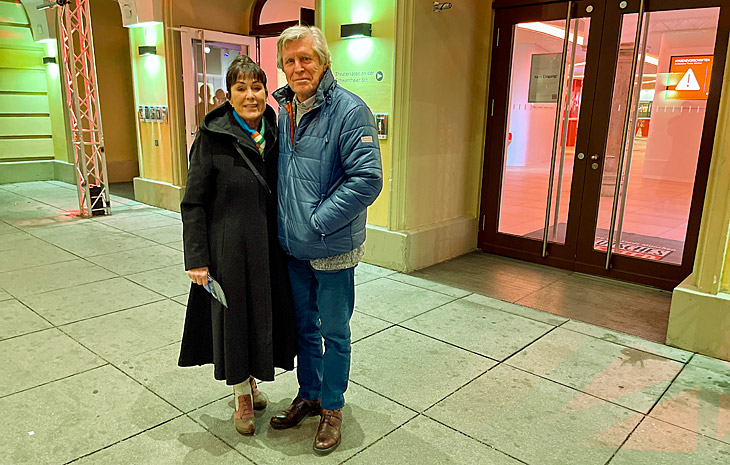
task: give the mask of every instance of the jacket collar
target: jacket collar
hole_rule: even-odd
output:
[[[327,68],[321,79],[315,94],[316,96],[313,108],[320,106],[324,101],[330,98],[330,95],[336,86],[337,82],[330,68]],[[287,85],[278,89],[272,94],[282,108],[293,101],[295,95],[287,83]]]

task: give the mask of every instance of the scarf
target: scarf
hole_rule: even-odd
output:
[[[253,140],[260,154],[263,158],[266,145],[265,139],[262,135],[263,132],[265,132],[265,120],[266,119],[262,118],[261,123],[261,133],[251,128],[247,124],[235,110],[233,112],[234,117],[239,124],[250,136]]]

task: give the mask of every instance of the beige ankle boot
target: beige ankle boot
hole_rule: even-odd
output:
[[[267,406],[267,400],[266,395],[259,390],[256,383],[255,379],[252,377],[249,378],[252,393],[253,401],[253,406],[254,410],[264,410]]]
[[[234,422],[236,429],[240,434],[247,435],[253,435],[255,431],[255,420],[251,394],[246,394],[244,395],[240,395],[235,399],[237,408],[234,417]]]

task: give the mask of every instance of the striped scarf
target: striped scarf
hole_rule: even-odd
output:
[[[250,128],[244,120],[240,117],[234,109],[233,114],[235,119],[246,132],[250,135],[254,142],[260,154],[263,158],[266,145],[266,141],[262,134],[255,130]],[[265,121],[262,117],[261,124],[261,133],[265,132]]]

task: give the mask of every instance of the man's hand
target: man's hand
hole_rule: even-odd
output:
[[[199,268],[196,268],[186,271],[191,280],[195,283],[203,286],[208,284],[208,267],[203,267]]]

